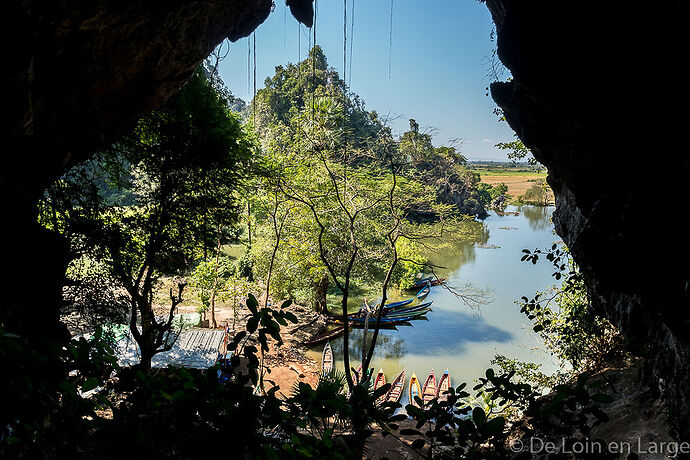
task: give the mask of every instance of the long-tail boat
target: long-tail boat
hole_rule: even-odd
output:
[[[333,338],[343,333],[344,329],[344,324],[335,328],[321,333],[314,336],[308,340],[303,343],[307,346],[312,346]]]
[[[416,290],[425,287],[427,283],[432,286],[436,286],[444,283],[448,278],[438,278],[430,277],[416,282],[412,285],[408,287],[408,290]]]
[[[420,301],[424,300],[428,295],[430,293],[431,287],[431,283],[426,283],[428,284],[417,293],[416,298]]]
[[[436,381],[433,370],[427,378],[425,383],[423,387],[422,395],[422,399],[425,407],[429,405],[432,399],[436,398],[437,388]]]
[[[397,402],[399,401],[403,391],[405,382],[405,370],[403,369],[393,382],[389,391],[386,395],[384,400],[391,402]]]
[[[375,390],[380,387],[384,385],[386,383],[385,376],[383,369],[380,369],[375,378],[374,381],[372,389]]]
[[[451,381],[450,374],[448,369],[446,369],[440,379],[439,378],[438,387],[436,391],[436,398],[440,401],[444,401],[448,399],[448,391],[451,386]]]
[[[409,388],[409,403],[419,408],[420,406],[415,399],[417,397],[422,398],[422,391],[417,377],[414,371],[410,379]]]
[[[333,354],[330,342],[327,342],[324,348],[322,356],[322,360],[321,365],[322,373],[330,372],[333,368]]]

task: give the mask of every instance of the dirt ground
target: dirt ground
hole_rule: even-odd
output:
[[[313,386],[317,385],[320,364],[308,357],[303,343],[326,326],[325,318],[306,308],[292,303],[287,309],[297,317],[298,321],[297,325],[289,325],[281,330],[283,341],[282,345],[274,341],[270,341],[270,350],[264,357],[264,364],[267,369],[265,377],[266,391],[275,385],[280,387],[279,394],[288,395],[293,387],[298,382],[304,382]],[[227,323],[235,331],[243,331],[250,314],[245,306],[238,306],[236,311],[230,306],[218,305],[215,314],[218,329],[223,329]],[[179,305],[177,314],[191,314],[196,313],[196,305]],[[161,306],[160,311],[165,312],[167,307]],[[224,353],[223,344],[219,352]],[[207,317],[210,321],[210,312]]]

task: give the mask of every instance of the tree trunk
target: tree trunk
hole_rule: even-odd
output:
[[[314,291],[315,303],[315,308],[318,313],[327,313],[327,292],[329,285],[329,276],[323,276],[317,283]]]
[[[247,202],[247,218],[248,238],[248,247],[251,248],[252,244],[251,223],[251,207],[249,202]]]
[[[138,364],[138,368],[145,373],[150,373],[152,366],[152,359],[153,355],[148,349],[145,353],[144,349],[141,349],[140,363]]]
[[[136,304],[141,324],[141,332],[139,332],[136,323],[130,323],[130,327],[133,336],[139,348],[140,354],[140,362],[137,367],[147,374],[151,369],[151,360],[156,351],[155,340],[155,332],[153,329],[153,311],[150,304],[146,300],[144,296],[137,296],[133,300]]]
[[[218,287],[218,276],[219,260],[219,256],[221,248],[220,227],[219,225],[218,230],[217,245],[216,250],[215,265],[214,278],[214,282],[210,301],[211,311],[211,317],[213,328],[217,328],[217,323],[215,315],[215,302],[216,294]]]

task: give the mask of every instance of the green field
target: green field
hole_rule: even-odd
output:
[[[479,173],[482,182],[492,185],[503,183],[508,187],[508,193],[515,199],[522,195],[537,181],[546,179],[548,173],[528,165],[520,165],[514,166],[509,163],[491,163],[487,164],[477,163],[471,164],[467,166],[472,170]]]

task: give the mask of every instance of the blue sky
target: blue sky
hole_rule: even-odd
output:
[[[495,43],[490,40],[492,25],[488,9],[475,0],[437,0],[426,2],[407,0],[393,0],[393,44],[391,50],[391,73],[389,79],[389,25],[391,0],[348,0],[348,41],[352,40],[352,63],[348,62],[346,78],[350,81],[352,90],[363,98],[368,109],[399,118],[389,123],[397,135],[409,128],[408,118],[415,118],[422,128],[434,128],[434,145],[447,145],[451,139],[462,138],[461,152],[470,159],[506,160],[506,154],[494,147],[495,142],[510,141],[513,136],[512,130],[493,113],[495,105],[485,91],[489,83],[487,59]],[[304,59],[309,46],[310,31],[296,21],[287,11],[283,0],[276,0],[276,9],[256,31],[257,88],[261,88],[266,77],[273,74],[275,66],[298,61],[298,43],[301,42],[300,58]],[[343,59],[343,0],[317,0],[317,43],[324,49],[330,65],[342,75]],[[248,47],[247,38],[231,44],[228,56],[219,66],[220,75],[235,95],[250,101],[252,89],[248,87]],[[354,1],[354,35],[350,34],[352,1]]]

